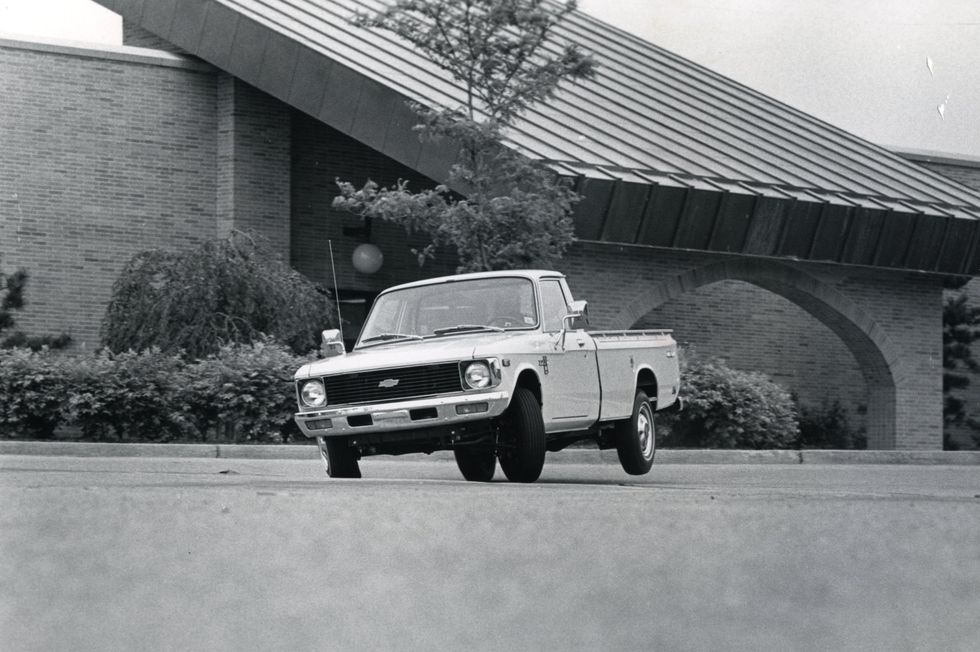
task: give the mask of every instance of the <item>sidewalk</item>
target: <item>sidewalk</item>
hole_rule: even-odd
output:
[[[906,464],[929,465],[980,465],[980,451],[862,451],[840,450],[715,450],[659,449],[656,456],[657,464]],[[319,460],[316,445],[260,445],[192,444],[41,442],[18,441],[0,441],[0,455],[96,457],[238,458]],[[572,448],[548,455],[547,463],[594,464],[603,463],[618,464],[616,451]],[[449,461],[453,459],[452,452],[442,451],[430,455],[418,454],[400,456],[396,459],[414,460]]]

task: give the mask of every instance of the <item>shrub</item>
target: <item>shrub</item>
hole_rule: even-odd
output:
[[[180,381],[180,372],[184,364],[179,357],[165,354],[156,348],[138,353],[132,351],[116,355],[107,351],[94,356],[78,359],[70,378],[71,386],[67,402],[72,422],[80,427],[86,439],[106,440],[110,438],[110,431],[116,440],[168,440],[176,438],[187,428],[180,428],[185,421],[180,405],[175,400]]]
[[[154,347],[169,353],[183,352],[194,360],[215,353],[225,344],[257,342],[270,335],[297,353],[304,353],[317,347],[319,331],[335,323],[331,302],[326,293],[278,258],[275,254],[248,235],[237,233],[227,239],[207,241],[195,249],[179,252],[152,250],[137,254],[127,265],[114,285],[102,330],[103,340],[112,351],[144,350]]]
[[[688,354],[682,356],[681,365],[682,386],[681,393],[685,402],[685,409],[678,413],[666,414],[662,422],[667,431],[661,442],[665,446],[704,448],[744,448],[748,449],[789,448],[794,447],[800,434],[795,406],[790,394],[763,374],[732,369],[720,360],[704,360]]]
[[[296,356],[285,347],[268,338],[251,344],[226,345],[215,354],[188,366],[184,373],[179,399],[195,431],[203,436],[212,431],[221,440],[238,442],[277,443],[287,440],[296,432],[292,417],[296,407],[296,399],[293,387],[293,376],[296,370],[311,359]]]
[[[819,408],[803,405],[799,405],[800,423],[800,435],[797,448],[845,449],[865,449],[868,444],[864,433],[852,427],[848,418],[847,411],[838,399],[829,405],[825,401]]]
[[[155,349],[117,354],[106,351],[96,355],[69,357],[20,350],[0,351],[0,437],[51,438],[60,425],[78,427],[82,440],[161,441],[176,440],[278,443],[300,434],[292,419],[296,407],[292,378],[295,370],[312,358],[296,356],[284,346],[266,337],[251,345],[226,345],[213,355],[189,364],[180,356]]]
[[[7,437],[22,436],[45,439],[51,438],[57,427],[66,419],[65,408],[69,386],[67,379],[71,374],[72,360],[53,354],[48,351],[34,352],[27,350],[0,350],[0,434]]]
[[[30,335],[18,330],[9,330],[15,327],[14,311],[22,310],[26,304],[26,289],[29,276],[25,269],[21,269],[7,276],[0,269],[0,348],[6,349],[15,348],[26,348],[36,352],[40,351],[45,348],[54,349],[61,349],[67,347],[71,342],[71,338],[68,334],[52,335]]]

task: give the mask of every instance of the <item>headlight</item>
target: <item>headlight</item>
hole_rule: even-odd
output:
[[[465,382],[470,388],[477,389],[485,388],[491,385],[492,379],[490,368],[485,362],[474,362],[467,366],[464,373],[464,378]]]
[[[323,384],[320,380],[308,380],[303,383],[300,390],[300,395],[303,403],[309,407],[323,407],[326,403],[326,396]]]

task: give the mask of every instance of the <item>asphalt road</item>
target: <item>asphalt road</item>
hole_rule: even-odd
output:
[[[462,483],[452,462],[364,461],[362,480],[330,480],[310,461],[199,459],[135,459],[0,456],[0,650],[980,650],[980,466],[662,465],[638,480],[611,465],[547,465],[541,481],[532,485]]]

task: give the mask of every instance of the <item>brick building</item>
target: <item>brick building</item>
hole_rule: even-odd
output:
[[[975,163],[896,156],[579,13],[562,34],[598,53],[601,74],[528,117],[513,136],[514,146],[574,178],[585,198],[575,212],[578,241],[561,265],[579,298],[587,298],[597,327],[665,326],[675,328],[677,339],[704,354],[724,357],[735,367],[765,371],[813,406],[840,400],[875,448],[934,449],[941,447],[941,309],[944,283],[978,274],[980,197]],[[456,264],[446,255],[419,268],[404,233],[390,225],[374,223],[370,239],[384,251],[384,265],[371,276],[354,271],[350,255],[365,237],[356,218],[330,209],[336,178],[387,183],[403,178],[418,188],[442,179],[456,152],[449,146],[422,146],[413,135],[405,98],[448,103],[457,91],[442,73],[396,42],[350,27],[344,2],[105,1],[100,3],[124,15],[124,47],[94,49],[55,44],[0,41],[0,259],[5,268],[24,266],[31,272],[30,305],[20,324],[35,331],[69,331],[81,347],[98,346],[99,326],[114,278],[133,252],[150,247],[183,247],[234,229],[259,231],[297,270],[329,286],[328,242],[332,243],[345,316],[356,324],[372,294],[393,283],[451,272]]]

